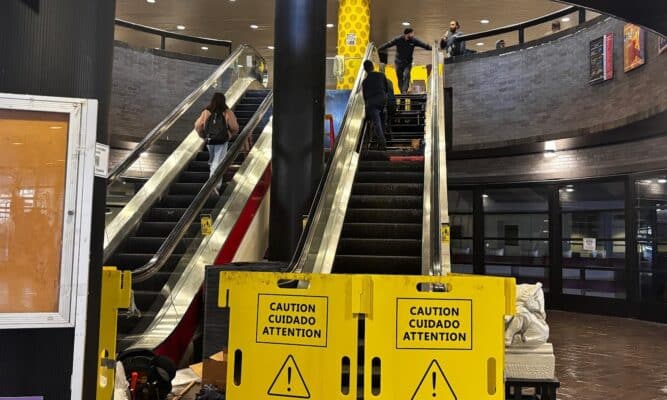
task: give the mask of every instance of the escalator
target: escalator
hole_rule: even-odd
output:
[[[424,157],[410,147],[413,143],[420,144],[424,138],[426,95],[400,96],[396,113],[389,123],[392,132],[388,140],[388,152],[382,153],[366,150],[361,151],[358,169],[353,186],[332,271],[334,273],[385,274],[418,275],[422,270],[422,240]]]
[[[153,129],[145,137],[112,171],[109,178],[109,187],[127,188],[126,182],[136,181],[131,172],[149,150],[158,152],[166,147],[164,139],[179,138],[176,147],[139,187],[122,209],[107,225],[105,232],[104,254],[105,264],[132,271],[133,297],[131,309],[119,314],[117,350],[151,350],[178,363],[197,336],[200,325],[201,290],[207,265],[240,259],[257,260],[263,255],[262,243],[250,248],[242,248],[244,241],[255,241],[253,235],[263,238],[265,223],[252,223],[268,214],[268,184],[270,180],[272,92],[257,80],[266,76],[265,61],[251,46],[241,45],[230,57]],[[193,128],[194,121],[215,92],[225,92],[229,107],[234,111],[240,126],[240,133],[229,142],[227,155],[215,171],[209,170],[207,149]],[[200,225],[203,216],[211,226],[209,232],[203,232]]]
[[[174,181],[169,186],[164,197],[151,207],[134,232],[128,236],[106,263],[119,266],[123,270],[136,270],[149,263],[168,237],[209,178],[210,172],[208,162],[209,152],[204,148],[186,166]],[[119,342],[123,342],[126,335],[142,332],[156,316],[156,312],[151,307],[157,302],[164,303],[165,295],[162,291],[188,248],[199,235],[202,229],[198,220],[191,225],[162,269],[151,276],[146,280],[133,286],[134,299],[137,310],[130,316],[124,315],[119,318],[118,332]],[[247,90],[233,108],[237,117],[241,132],[269,94],[269,90]],[[215,207],[221,199],[220,195],[213,193],[208,199],[201,214],[212,215]],[[235,164],[224,177],[219,193],[223,193],[239,166]],[[253,131],[253,144],[257,140],[266,122]],[[242,153],[236,161],[241,163],[244,159]]]

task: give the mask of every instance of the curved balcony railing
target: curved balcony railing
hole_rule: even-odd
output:
[[[586,22],[587,14],[585,9],[580,7],[572,6],[540,17],[514,24],[481,32],[469,34],[465,34],[456,39],[457,43],[462,42],[466,43],[467,54],[478,52],[471,49],[478,46],[471,46],[472,41],[480,44],[484,44],[481,40],[493,38],[499,40],[494,43],[498,44],[498,41],[502,40],[506,42],[504,47],[508,47],[515,44],[522,45],[528,40],[532,40],[527,33],[528,30],[550,22],[558,22],[560,24],[565,18],[568,23],[572,20],[571,16],[575,13],[574,24],[580,25]],[[548,32],[540,35],[542,37],[560,32],[560,28],[557,30]],[[515,35],[516,41],[513,40],[509,34]],[[488,46],[479,51],[489,50]],[[497,46],[492,49],[497,49]]]
[[[126,28],[135,31],[148,34],[159,37],[160,41],[160,46],[155,48],[162,50],[167,50],[167,39],[171,39],[196,44],[210,46],[216,46],[224,48],[227,50],[228,56],[232,54],[232,41],[194,36],[172,32],[144,25],[120,19],[115,19],[115,26],[117,27]]]

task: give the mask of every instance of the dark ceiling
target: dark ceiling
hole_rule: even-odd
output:
[[[667,36],[667,0],[637,0],[633,1],[623,0],[575,0],[573,1],[562,1],[567,3],[574,4],[615,16],[627,21],[642,25],[650,29]]]

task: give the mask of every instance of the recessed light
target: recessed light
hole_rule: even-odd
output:
[[[63,128],[62,126],[51,126],[50,129],[55,130],[59,130]]]
[[[24,143],[20,142],[14,142],[11,144],[16,145],[21,145]]]
[[[667,183],[667,179],[660,179],[659,178],[658,183],[663,184]]]
[[[143,152],[139,155],[142,157],[147,157],[148,155],[148,153],[147,152]]]
[[[251,24],[250,27],[252,29],[258,29],[259,27],[259,26],[255,24]]]
[[[483,42],[477,42],[476,45],[479,46],[484,46],[485,43]]]
[[[567,187],[566,192],[571,193],[575,191],[575,189],[573,188],[568,188]]]
[[[560,20],[563,22],[569,22],[571,20],[570,17],[564,17]]]
[[[155,0],[145,0],[149,3],[154,3],[157,1]]]
[[[565,187],[569,188],[573,188],[575,186],[571,184],[570,184]]]
[[[335,25],[333,23],[329,23],[325,26],[328,28],[333,28]]]
[[[202,46],[201,49],[202,50],[206,51],[210,49],[206,46]]]
[[[183,25],[178,25],[175,27],[179,30],[184,30],[187,28]]]
[[[409,22],[402,22],[402,25],[405,26],[409,26],[412,24]]]
[[[267,48],[270,50],[274,50],[276,48],[273,46],[268,46]]]
[[[489,24],[490,22],[491,21],[487,19],[484,19],[480,20],[480,23],[483,24]]]
[[[490,196],[487,194],[483,194],[483,198],[487,198]]]

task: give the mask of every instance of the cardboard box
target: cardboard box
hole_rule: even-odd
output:
[[[215,386],[222,390],[226,389],[227,358],[223,352],[220,352],[205,360],[201,363],[191,365],[190,368],[202,378],[202,385],[210,384]]]

